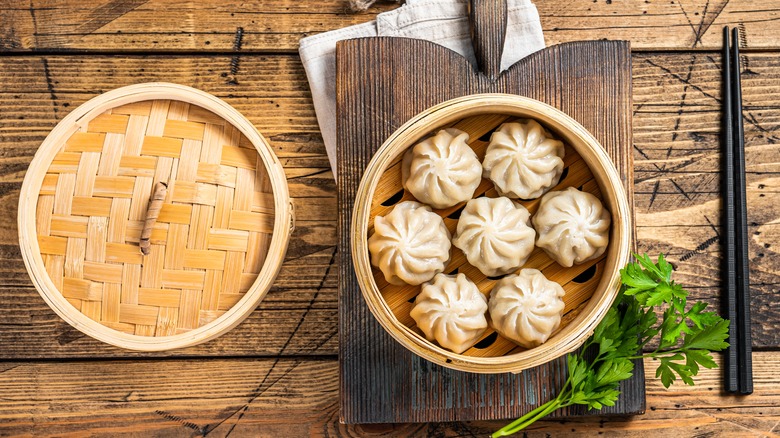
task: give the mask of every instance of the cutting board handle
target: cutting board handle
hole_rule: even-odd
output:
[[[506,34],[507,22],[507,0],[469,0],[469,19],[472,43],[479,69],[483,73],[493,81],[497,78],[501,70],[501,61]]]

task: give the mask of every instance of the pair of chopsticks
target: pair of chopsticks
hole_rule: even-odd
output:
[[[752,369],[752,348],[750,312],[749,267],[744,138],[739,53],[739,34],[737,28],[732,29],[730,41],[729,28],[724,27],[723,68],[723,126],[724,168],[725,172],[723,189],[725,216],[725,283],[727,295],[726,304],[730,324],[729,333],[729,345],[725,358],[725,388],[728,393],[749,394],[753,392]]]

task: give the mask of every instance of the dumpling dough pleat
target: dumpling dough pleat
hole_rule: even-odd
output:
[[[483,163],[483,176],[491,180],[500,194],[511,198],[536,199],[558,183],[563,170],[564,147],[562,142],[553,138],[539,123],[533,120],[526,120],[521,123],[513,122],[503,124],[492,134]]]
[[[549,192],[541,199],[539,207],[532,220],[538,235],[536,245],[543,249],[546,253],[563,267],[570,267],[599,257],[604,253],[609,242],[609,232],[611,220],[610,214],[603,206],[600,200],[591,194],[569,186],[566,190]]]
[[[415,303],[410,313],[417,325],[423,332],[428,340],[435,341],[440,345],[456,353],[461,353],[474,345],[486,330],[488,325],[485,315],[487,308],[487,300],[474,283],[461,273],[456,276],[450,276],[443,274],[436,275],[432,282],[423,284],[421,291],[416,298]]]
[[[500,335],[517,343],[525,348],[532,348],[546,342],[552,333],[559,327],[565,304],[562,298],[565,293],[562,287],[558,283],[548,280],[543,273],[535,269],[522,269],[518,274],[505,277],[496,284],[491,292],[489,302],[489,310],[493,326]]]
[[[402,165],[402,179],[403,187],[410,192],[416,199],[437,209],[450,207],[471,198],[481,181],[482,167],[476,154],[468,144],[469,134],[454,128],[447,128],[440,131],[435,135],[419,143],[405,153]]]
[[[507,274],[521,267],[527,260],[534,248],[535,231],[530,226],[530,216],[528,211],[522,206],[505,197],[493,198],[481,197],[469,201],[460,216],[452,243],[463,251],[469,263],[477,268],[488,277]]]
[[[431,279],[438,273],[442,272],[450,259],[451,236],[441,217],[432,211],[429,207],[413,201],[406,201],[396,205],[386,216],[377,216],[374,221],[374,232],[368,240],[368,244],[372,264],[380,269],[390,284],[399,285],[407,284],[418,285]]]

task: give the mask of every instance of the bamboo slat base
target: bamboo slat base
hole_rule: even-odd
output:
[[[583,308],[592,295],[602,276],[605,256],[568,268],[562,268],[540,249],[536,247],[523,268],[532,268],[541,270],[547,278],[561,284],[566,292],[563,298],[566,304],[562,323],[555,333],[563,329]],[[401,153],[380,178],[373,200],[367,237],[372,234],[374,217],[387,215],[397,203],[416,199],[401,187]],[[385,301],[399,321],[420,335],[424,336],[411,317],[410,312],[421,286],[404,285],[400,286],[389,284],[380,270],[374,266],[372,270],[374,279]],[[491,133],[503,123],[523,120],[518,118],[495,114],[468,117],[450,125],[469,134],[469,144],[481,162],[484,157]],[[575,187],[595,195],[601,200],[601,193],[592,173],[575,149],[565,143],[564,169],[560,182],[550,190],[562,190],[568,187]],[[461,354],[468,356],[497,357],[526,350],[511,341],[499,335],[490,326],[475,345]],[[474,282],[487,298],[499,278],[488,277],[466,261],[464,254],[460,249],[452,247],[452,259],[444,271],[449,274],[462,273]],[[433,210],[442,216],[449,231],[454,235],[460,213],[465,206],[464,202],[446,209]],[[473,197],[487,196],[493,198],[499,196],[491,182],[484,178]],[[514,200],[527,208],[533,216],[538,206],[540,198],[530,200]]]

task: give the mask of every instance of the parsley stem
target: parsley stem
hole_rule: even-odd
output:
[[[639,343],[638,347],[641,352],[641,349],[654,338],[654,336],[648,336],[644,339],[643,339],[641,343]]]
[[[613,406],[620,393],[619,383],[632,375],[633,365],[629,360],[644,359],[661,360],[656,372],[665,388],[671,385],[678,376],[685,384],[694,385],[692,378],[697,374],[700,366],[711,368],[718,367],[709,353],[726,349],[729,323],[714,312],[705,311],[707,303],[697,302],[686,311],[688,292],[670,278],[674,269],[661,253],[656,264],[646,255],[634,255],[638,263],[630,263],[620,271],[623,287],[609,311],[578,352],[567,355],[568,377],[557,396],[495,432],[493,438],[511,435],[527,428],[537,421],[557,410],[572,405],[585,405],[590,409],[600,410],[605,406]],[[660,343],[653,351],[644,354],[643,348],[658,338]]]
[[[660,351],[657,350],[652,352],[628,357],[628,359],[632,360],[639,359],[645,359],[650,358],[655,359],[664,356],[672,354],[680,353],[685,351],[685,348],[675,348],[675,349]]]
[[[563,406],[560,396],[538,407],[527,414],[502,428],[492,434],[492,438],[512,435],[522,430],[544,417]]]
[[[492,438],[494,438],[511,435],[522,429],[522,425],[537,414],[546,410],[549,405],[553,404],[556,399],[553,399],[541,405],[500,429],[492,434]]]

